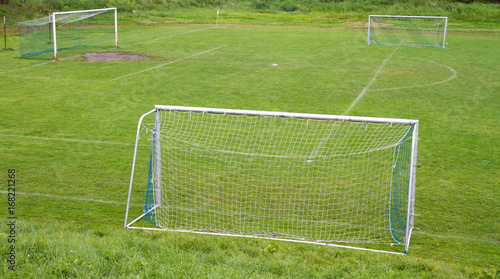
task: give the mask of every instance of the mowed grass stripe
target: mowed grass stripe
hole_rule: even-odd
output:
[[[221,48],[226,47],[226,45],[222,45],[224,46],[221,46],[204,51],[195,54],[180,58],[176,60],[165,63],[149,68],[135,72],[127,74],[123,76],[117,77],[110,80],[111,81],[115,81],[124,78],[134,75],[142,73],[148,71],[160,68],[161,67],[171,64],[190,58],[204,54]]]

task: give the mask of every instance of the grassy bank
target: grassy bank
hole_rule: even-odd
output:
[[[500,4],[474,3],[466,3],[434,0],[426,1],[417,0],[409,1],[387,0],[343,1],[326,1],[312,0],[304,1],[292,0],[284,1],[270,0],[246,1],[224,0],[214,1],[202,0],[179,0],[175,1],[161,0],[143,0],[139,1],[123,0],[106,1],[102,0],[84,0],[80,1],[62,0],[43,1],[39,0],[11,0],[9,5],[0,5],[0,14],[18,18],[19,20],[42,17],[53,11],[62,11],[99,8],[106,7],[118,7],[121,23],[155,24],[162,23],[203,24],[214,24],[216,16],[216,10],[221,10],[220,21],[225,24],[254,24],[334,26],[347,22],[366,21],[369,14],[428,15],[449,17],[451,23],[459,29],[467,30],[476,29],[498,30],[498,24],[500,17]]]
[[[490,270],[467,268],[430,259],[420,259],[390,255],[381,255],[370,253],[358,253],[347,250],[328,249],[301,244],[293,244],[275,241],[266,241],[163,232],[129,231],[121,229],[100,227],[91,229],[59,223],[45,224],[23,222],[19,224],[19,233],[23,235],[18,244],[18,253],[25,256],[18,261],[18,270],[15,276],[8,270],[3,271],[4,278],[444,278],[494,278],[499,275]],[[2,254],[8,251],[1,250]]]

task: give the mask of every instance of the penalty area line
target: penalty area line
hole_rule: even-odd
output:
[[[165,63],[149,68],[139,71],[127,74],[116,78],[110,79],[110,81],[115,81],[123,78],[142,73],[148,71],[152,70],[171,64],[187,59],[197,56],[216,50],[227,46],[228,45],[224,45],[214,48],[198,53],[181,58]]]
[[[369,87],[374,83],[377,77],[385,65],[398,49],[400,47],[396,47],[393,52],[390,53],[388,57],[384,59],[382,63],[378,68],[374,75],[367,85],[366,85],[353,102],[343,114],[343,115],[347,115],[347,114],[357,103],[365,94],[368,90],[369,92]]]
[[[0,134],[0,137],[8,137],[25,139],[46,140],[57,141],[78,142],[88,143],[97,144],[103,144],[122,145],[126,145],[133,146],[136,144],[132,143],[113,142],[103,141],[99,141],[89,140],[77,139],[57,138],[41,137],[31,136],[11,135]]]
[[[54,62],[52,61],[54,60],[49,60],[51,61],[48,61],[41,63],[33,65],[20,68],[6,71],[0,72],[0,74],[13,72],[22,70],[43,65],[50,63]]]
[[[390,88],[369,89],[368,91],[380,91],[393,90],[397,90],[413,88],[423,87],[436,85],[451,81],[455,78],[456,78],[457,74],[456,70],[446,65],[439,63],[433,61],[416,58],[411,58],[417,60],[418,60],[437,65],[447,68],[453,74],[448,78],[443,80],[425,84],[420,84],[409,86],[394,87]]]
[[[103,200],[87,198],[83,198],[67,196],[62,196],[47,194],[37,193],[33,193],[17,192],[16,190],[16,194],[26,195],[31,196],[38,196],[47,198],[58,199],[63,199],[74,200],[90,202],[105,203],[109,204],[126,205],[126,202],[120,202],[109,200]],[[0,192],[4,194],[8,193],[8,191],[0,190]],[[133,206],[144,206],[141,204],[130,204]]]

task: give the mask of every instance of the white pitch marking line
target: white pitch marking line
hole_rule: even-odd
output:
[[[6,71],[0,72],[0,74],[7,73],[8,73],[21,70],[25,69],[39,66],[44,65],[48,63],[52,63],[54,61],[52,60],[50,61],[48,61],[41,63],[33,65],[20,68]]]
[[[70,81],[85,82],[108,82],[105,80],[100,80],[102,81],[97,80],[93,80],[77,79],[59,78],[44,77],[26,76],[8,75],[3,75],[6,77],[16,78],[31,79],[50,80]]]
[[[377,70],[372,78],[369,82],[349,107],[343,114],[343,115],[347,115],[347,114],[365,94],[376,79],[382,69],[388,61],[398,49],[400,47],[396,47],[394,51],[390,53],[390,54],[382,63]]]
[[[166,65],[172,64],[186,59],[194,57],[200,55],[219,49],[227,46],[228,45],[224,45],[222,46],[221,46],[211,49],[195,54],[187,56],[182,58],[158,65],[154,67],[148,68],[140,71],[127,74],[126,75],[111,79],[110,81],[113,81],[121,79],[126,77],[145,72],[151,70],[156,69],[162,67]]]
[[[179,34],[172,35],[155,39],[150,40],[127,45],[128,46],[141,44],[151,42],[160,40],[174,37],[183,35],[200,31],[203,31],[211,28],[203,28],[205,29],[201,29],[187,32]]]
[[[392,90],[396,90],[421,87],[430,86],[431,86],[443,83],[450,81],[456,77],[457,76],[457,72],[452,68],[446,65],[438,63],[433,61],[416,58],[412,58],[418,60],[420,60],[426,62],[431,63],[445,67],[449,69],[452,73],[452,75],[448,78],[447,79],[431,83],[410,86],[398,87],[388,88],[372,89],[367,90],[369,91],[377,91]]]
[[[343,115],[347,115],[347,114],[354,106],[364,95],[368,90],[368,89],[375,80],[378,75],[383,67],[387,62],[393,55],[397,50],[400,47],[396,47],[396,49],[383,61],[368,84],[360,93],[350,106],[343,114]],[[310,156],[310,158],[314,158],[317,154],[319,150],[326,142],[330,137],[331,136],[331,132],[322,138],[320,142],[313,151]]]
[[[31,136],[11,135],[0,134],[1,137],[7,137],[20,138],[27,139],[48,140],[62,141],[75,142],[93,143],[100,144],[106,144],[125,145],[136,145],[133,143],[125,143],[117,142],[97,141],[89,140],[75,139],[57,138],[41,137]]]
[[[39,196],[48,198],[61,199],[66,199],[84,201],[92,202],[105,203],[111,204],[126,205],[126,202],[120,202],[108,200],[102,200],[86,198],[73,197],[69,196],[62,196],[47,194],[35,193],[31,193],[17,192],[17,191],[14,193],[18,194],[32,196]],[[2,190],[1,190],[0,191],[0,192],[5,194],[10,192]],[[142,206],[142,204],[132,204],[130,205],[137,206]]]

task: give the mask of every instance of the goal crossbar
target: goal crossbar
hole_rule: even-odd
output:
[[[365,117],[348,116],[338,115],[313,114],[305,113],[278,112],[270,111],[247,110],[233,109],[209,108],[201,107],[168,106],[162,105],[156,105],[154,111],[158,110],[186,112],[205,113],[235,115],[257,116],[301,119],[322,120],[353,122],[366,122],[377,123],[410,125],[418,122],[418,120],[403,119],[387,118]]]
[[[124,224],[125,228],[136,229],[161,230],[227,236],[247,237],[298,242],[398,254],[407,254],[413,227],[418,120],[406,119],[360,117],[333,115],[263,111],[156,105],[154,109],[142,115],[138,122]],[[327,155],[338,154],[331,157],[319,155],[305,162],[300,155],[263,159],[261,153],[237,152],[229,147],[222,151],[185,140],[183,134],[167,132],[170,128],[184,133],[191,128],[195,130],[193,138],[205,132],[192,121],[196,119],[210,120],[212,116],[218,120],[234,117],[238,118],[232,125],[231,135],[212,137],[211,133],[217,133],[217,126],[212,126],[208,136],[197,140],[204,142],[227,141],[231,138],[240,136],[244,138],[249,136],[238,129],[249,124],[239,121],[243,119],[278,119],[277,132],[269,132],[269,127],[264,128],[265,138],[288,132],[282,128],[291,121],[306,121],[306,126],[329,125],[328,129],[338,129],[342,125],[366,125],[366,132],[373,129],[370,125],[380,126],[390,130],[395,126],[402,125],[410,128],[401,128],[393,143],[386,147],[360,153],[351,157],[335,150],[328,151]],[[391,235],[388,239],[377,236],[365,238],[364,227],[368,225],[368,230],[376,230],[381,224],[370,227],[367,223],[374,222],[368,218],[360,223],[355,221],[347,225],[362,235],[349,237],[320,235],[328,231],[321,227],[301,227],[300,229],[275,227],[276,223],[321,225],[327,223],[333,231],[341,222],[350,222],[349,218],[336,220],[338,210],[345,211],[337,204],[361,194],[371,196],[380,195],[374,204],[368,199],[365,206],[380,206],[379,213],[367,212],[362,215],[385,215],[376,217],[388,227],[379,233]],[[146,203],[142,214],[132,221],[128,221],[140,134],[144,127],[144,120],[150,114],[155,114],[155,129],[149,129],[152,133],[151,158]],[[347,180],[358,181],[360,177],[335,179],[318,177],[324,172],[337,173],[340,177],[344,175],[337,165],[349,164],[364,153],[387,153],[390,158],[387,175],[374,174],[378,181],[384,176],[390,176],[377,195],[372,188],[380,183],[366,180],[366,188],[357,194],[351,191],[358,186]],[[198,180],[176,181],[176,176],[196,176],[205,163],[197,160],[212,153],[215,161],[230,159],[244,154],[240,161],[221,161],[221,168],[211,163],[205,167],[210,171]],[[404,253],[351,246],[347,243],[404,244]],[[313,142],[313,150],[335,149],[335,135],[327,134]],[[218,225],[207,223],[203,225],[173,224],[177,218],[192,219],[197,224],[199,215],[207,213],[211,216],[202,219],[224,220]],[[321,193],[327,196],[338,190],[341,196],[330,202],[324,202],[321,195],[317,197],[320,201],[307,200],[318,188],[327,187]],[[387,164],[368,154],[368,163],[358,163],[363,168]],[[176,199],[184,199],[194,191],[195,187],[203,188],[201,196],[194,196],[183,205]],[[225,177],[234,177],[235,173],[213,173],[227,170],[232,164],[242,178],[231,178],[227,186]],[[249,168],[246,163],[259,160],[263,164],[270,160],[275,160],[261,170],[253,165]],[[230,191],[251,190],[238,197],[230,192],[217,194],[221,187],[226,187]],[[183,166],[189,166],[176,173],[176,152],[182,156]],[[235,226],[249,221],[252,227],[224,228],[226,221]],[[279,177],[264,176],[264,181],[259,182],[256,177],[261,176],[261,172],[267,172],[266,168]],[[143,219],[153,223],[155,228],[134,225]],[[328,161],[334,157],[342,157],[339,162],[336,158],[331,164],[313,166],[323,160]],[[169,117],[181,119],[184,115],[187,123],[167,122]],[[302,160],[306,165],[295,170],[290,164]],[[305,206],[311,206],[307,211],[313,216],[297,214]],[[218,200],[202,202],[201,209],[196,207],[196,203],[205,198]],[[187,191],[177,198],[173,197],[176,191]],[[244,203],[239,208],[232,205],[238,200]],[[210,181],[214,175],[220,177],[213,185]],[[310,176],[306,183],[295,179]],[[276,188],[266,185],[260,187],[259,183],[276,184]],[[294,149],[293,139],[286,148]],[[258,208],[250,209],[249,203],[255,203]],[[265,189],[270,189],[268,193],[254,193]],[[253,181],[257,184],[249,188],[249,181]],[[245,199],[256,194],[256,200]],[[289,184],[289,188],[283,189],[282,183]],[[289,199],[281,200],[281,196],[288,195]],[[319,215],[329,211],[328,217]],[[285,159],[287,167],[280,166]],[[287,176],[296,177],[287,182]],[[266,204],[267,199],[272,201],[271,205]],[[351,202],[366,202],[355,199]],[[280,212],[289,215],[274,215]],[[285,218],[276,221],[271,218]],[[252,149],[261,147],[251,145]],[[353,139],[353,144],[360,140]],[[316,230],[321,232],[316,237]],[[274,232],[269,235],[266,230]],[[225,199],[231,204],[227,206]],[[213,216],[222,213],[220,217]]]

